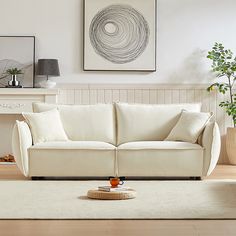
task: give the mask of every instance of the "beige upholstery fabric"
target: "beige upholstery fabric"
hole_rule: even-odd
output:
[[[202,138],[202,144],[205,150],[204,151],[204,161],[203,176],[207,176],[211,174],[217,163],[219,158],[221,146],[221,138],[219,128],[217,124],[218,123],[212,122],[210,123],[208,123],[204,130]]]
[[[66,142],[53,142],[43,143],[32,146],[29,150],[29,164],[30,176],[113,176],[115,172],[115,153],[116,147],[110,144],[102,142],[84,141],[70,141]]]
[[[69,139],[75,141],[100,141],[107,142],[112,144],[116,144],[115,123],[115,116],[113,104],[82,105],[57,105],[41,103],[33,103],[33,110],[36,112],[41,112],[50,110],[56,108],[58,108],[65,131]]]
[[[76,149],[85,150],[91,150],[89,149],[96,150],[114,150],[116,147],[113,145],[108,143],[97,141],[73,141],[61,142],[57,141],[59,142],[51,142],[39,143],[31,147],[31,149],[46,149],[51,150],[49,149],[66,150]]]
[[[166,141],[158,141],[164,139],[176,123],[180,115],[182,109],[196,111],[200,110],[200,104],[168,105],[135,105],[117,104],[118,120],[119,141],[124,142],[125,140],[138,139],[138,141],[126,142],[116,147],[108,142],[108,140],[115,143],[115,116],[111,105],[77,106],[71,106],[40,104],[36,104],[37,111],[45,111],[58,108],[63,119],[63,124],[67,124],[67,132],[70,132],[71,137],[82,139],[90,139],[92,140],[78,141],[51,142],[39,143],[32,146],[32,139],[30,130],[28,126],[25,122],[17,122],[14,129],[12,142],[14,155],[18,166],[24,175],[29,176],[50,176],[54,177],[81,176],[114,176],[118,169],[121,176],[174,177],[205,176],[210,174],[214,168],[219,157],[220,147],[220,136],[219,129],[216,123],[208,123],[203,132],[200,145],[186,142]]]
[[[34,144],[42,142],[53,141],[67,141],[68,139],[63,127],[60,117],[60,115],[57,109],[52,110],[40,113],[22,113],[23,115],[30,127],[33,138],[33,140]]]
[[[52,110],[56,108],[58,109],[59,105],[60,107],[61,105],[54,104],[42,103],[39,102],[38,104],[37,102],[32,104],[33,112],[38,113],[47,111]]]
[[[119,146],[118,145],[118,150],[138,150],[155,149],[153,150],[160,149],[167,150],[171,149],[176,150],[181,150],[181,149],[185,150],[186,149],[190,150],[197,149],[201,149],[201,146],[197,144],[188,143],[186,142],[168,141],[139,141],[137,142],[131,142],[123,144]]]
[[[164,140],[168,135],[172,129],[176,124],[180,116],[182,110],[184,109],[188,111],[199,112],[201,107],[201,104],[179,104],[157,105],[132,104],[127,104],[117,103],[116,106],[117,111],[118,139],[117,141],[119,145],[126,142],[139,141],[157,141]]]
[[[187,176],[202,176],[203,160],[203,149],[200,145],[188,143],[180,142],[157,141],[147,142],[132,142],[123,144],[118,147],[118,167],[120,176],[164,176],[168,177]]]
[[[179,119],[177,123],[172,130],[168,136],[165,140],[168,141],[181,141],[193,143],[197,143],[196,142],[199,136],[205,127],[207,123],[212,116],[212,114],[210,113],[196,112],[190,112],[183,110]]]
[[[16,163],[18,167],[25,176],[28,176],[28,149],[31,145],[32,147],[32,139],[30,130],[26,122],[22,121],[16,121],[16,123],[13,130],[12,143],[13,154],[16,161]]]

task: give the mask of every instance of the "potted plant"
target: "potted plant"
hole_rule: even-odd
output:
[[[15,68],[11,68],[7,70],[6,73],[6,74],[11,76],[11,80],[8,83],[8,87],[21,87],[20,83],[17,79],[17,75],[22,74],[23,74],[21,69]]]
[[[234,87],[236,79],[236,57],[234,57],[232,51],[229,49],[225,49],[221,43],[215,43],[211,51],[209,51],[207,56],[212,62],[212,66],[213,72],[215,72],[217,77],[225,80],[225,82],[220,82],[214,83],[206,89],[210,92],[215,89],[223,94],[228,94],[228,100],[220,102],[219,106],[225,109],[226,113],[232,118],[233,123],[233,127],[228,127],[226,137],[226,150],[229,158],[230,164],[236,165],[236,107],[236,95],[234,92]]]

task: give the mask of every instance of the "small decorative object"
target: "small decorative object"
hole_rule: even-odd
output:
[[[131,199],[135,198],[137,193],[136,192],[134,189],[129,188],[128,190],[120,191],[103,191],[96,189],[89,190],[87,193],[87,197],[92,199],[109,200],[124,200]]]
[[[7,155],[3,157],[0,157],[0,162],[15,162],[14,157],[10,154]]]
[[[156,0],[137,0],[133,1],[127,0],[84,0],[84,70],[93,71],[156,71]]]
[[[8,69],[6,72],[6,74],[11,76],[11,80],[9,82],[8,80],[8,85],[5,87],[14,88],[22,88],[21,84],[20,86],[20,81],[17,80],[17,75],[24,74],[21,72],[23,71],[17,68],[10,68],[12,69]]]
[[[120,177],[116,176],[114,177],[109,177],[110,185],[108,186],[100,186],[96,189],[92,189],[87,192],[87,197],[92,199],[109,200],[123,200],[132,199],[136,197],[136,191],[133,189],[129,187],[125,186],[120,186],[124,184],[125,177]]]
[[[124,183],[125,182],[118,177],[110,177],[110,183],[113,188],[120,186],[118,185],[123,185]]]
[[[56,86],[56,82],[54,81],[49,80],[49,76],[60,76],[59,66],[58,64],[58,60],[56,59],[39,59],[38,62],[38,66],[37,75],[41,75],[46,76],[46,81],[44,81],[40,83],[40,87],[45,88],[52,88]]]
[[[18,83],[22,86],[26,88],[27,87],[34,87],[35,62],[35,36],[0,36],[0,87],[13,87],[16,88]],[[6,72],[10,69],[14,69],[12,68],[16,68],[22,72],[19,74],[11,75],[12,78],[9,78],[9,73]],[[9,79],[12,79],[10,83],[11,85],[9,86]]]
[[[120,191],[118,192],[130,190],[130,187],[117,186],[113,187],[115,186],[99,186],[98,189],[100,191],[112,192],[116,192]]]
[[[232,119],[234,127],[228,127],[226,137],[226,148],[229,160],[231,164],[236,165],[236,107],[236,95],[234,92],[234,87],[236,79],[236,57],[233,56],[233,52],[229,49],[225,49],[221,43],[215,43],[211,51],[209,51],[207,56],[212,62],[212,68],[218,78],[222,77],[226,79],[226,82],[220,82],[214,83],[206,89],[210,92],[216,88],[220,93],[229,95],[229,99],[225,101],[220,102],[219,106],[225,109],[226,112]]]

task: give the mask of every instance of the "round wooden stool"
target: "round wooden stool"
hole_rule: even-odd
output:
[[[136,191],[132,189],[130,189],[126,191],[114,192],[110,192],[100,191],[96,189],[92,190],[89,190],[87,193],[87,197],[92,199],[109,200],[123,200],[132,199],[136,197]]]

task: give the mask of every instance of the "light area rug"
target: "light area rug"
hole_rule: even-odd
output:
[[[136,189],[137,195],[136,199],[124,200],[93,200],[86,197],[86,191],[108,183],[103,181],[0,181],[0,218],[3,219],[236,219],[236,181],[231,180],[223,181],[217,181],[127,181],[125,185]]]

